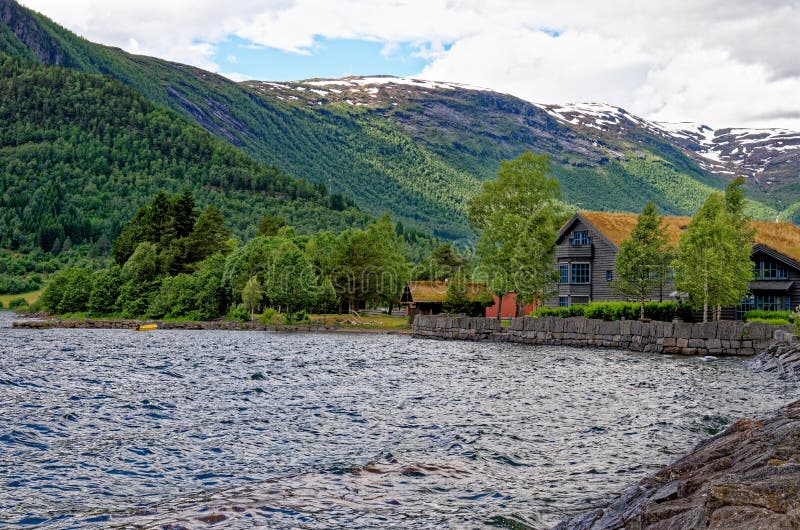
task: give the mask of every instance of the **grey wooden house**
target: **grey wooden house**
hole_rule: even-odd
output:
[[[597,301],[622,301],[626,298],[614,290],[616,255],[622,242],[629,237],[638,220],[636,214],[597,212],[577,212],[560,230],[557,239],[556,263],[559,278],[557,295],[545,301],[548,306],[566,306]],[[744,312],[750,309],[785,310],[797,307],[800,303],[800,228],[792,224],[757,221],[752,221],[756,234],[751,256],[754,266],[754,280],[750,285],[750,292],[738,307],[724,311],[723,316],[729,318],[741,317]],[[676,246],[682,233],[687,228],[691,217],[665,217],[663,225],[670,242]],[[651,300],[669,300],[675,289],[670,277],[649,296]]]

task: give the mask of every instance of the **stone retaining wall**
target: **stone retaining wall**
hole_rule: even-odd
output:
[[[415,337],[426,338],[473,340],[485,340],[543,345],[552,345],[602,347],[654,353],[696,355],[753,355],[771,344],[777,333],[791,332],[791,326],[777,326],[760,323],[745,323],[737,321],[725,321],[694,324],[679,322],[606,321],[581,317],[568,318],[548,317],[537,318],[527,317],[512,319],[510,327],[501,327],[496,319],[462,317],[449,315],[420,316],[415,317],[412,330]]]

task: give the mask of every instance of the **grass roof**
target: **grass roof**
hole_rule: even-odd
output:
[[[750,225],[755,228],[755,242],[763,244],[795,260],[800,262],[800,227],[793,224],[782,222],[750,221]],[[594,212],[581,211],[581,215],[617,247],[629,237],[638,220],[638,215],[626,213]],[[671,244],[677,246],[680,236],[692,220],[688,217],[669,216],[661,218]]]
[[[447,288],[450,283],[443,281],[411,281],[408,284],[413,302],[444,302],[447,294]],[[468,283],[467,288],[468,296],[472,301],[476,301],[480,299],[480,295],[488,291],[485,284],[479,283]]]

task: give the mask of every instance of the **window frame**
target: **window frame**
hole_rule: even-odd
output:
[[[570,262],[570,285],[591,285],[591,262]],[[586,265],[586,271],[585,275],[586,281],[584,282],[580,282],[576,281],[576,276],[580,277],[581,275],[576,274],[576,266],[583,266]]]

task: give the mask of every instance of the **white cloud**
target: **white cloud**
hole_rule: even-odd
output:
[[[223,6],[212,0],[141,0],[137,2],[103,0],[22,0],[28,5],[92,40],[217,71],[215,45],[234,35],[258,46],[267,46],[302,54],[313,53],[317,38],[363,39],[383,43],[386,55],[392,53],[398,43],[415,43],[418,55],[431,62],[420,74],[427,78],[480,85],[540,102],[601,101],[621,106],[650,119],[703,121],[714,126],[759,126],[782,125],[800,130],[800,58],[795,41],[800,30],[800,0],[675,0],[671,2],[631,2],[627,0],[568,0],[561,2],[538,0],[396,0],[381,2],[366,0],[230,0]],[[560,32],[554,39],[542,30]]]

